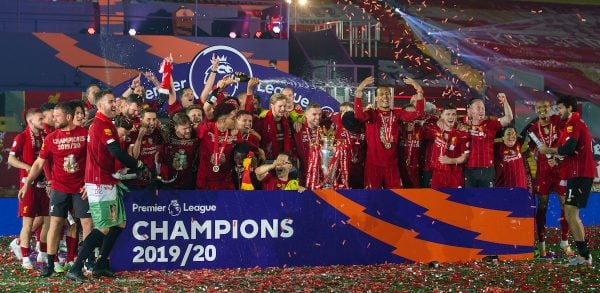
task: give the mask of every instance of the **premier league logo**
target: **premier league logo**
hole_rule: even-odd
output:
[[[181,212],[181,207],[177,200],[175,199],[176,200],[171,200],[171,202],[168,207],[169,214],[172,216],[178,216]]]
[[[214,54],[219,60],[219,67],[218,67],[214,85],[226,75],[232,75],[236,72],[242,72],[252,77],[252,69],[248,61],[242,53],[231,47],[222,45],[219,45],[206,48],[195,56],[192,62],[189,73],[189,81],[192,89],[195,95],[199,96],[210,74],[212,69],[211,59]],[[232,96],[236,96],[238,93],[238,84],[234,83],[225,90]]]

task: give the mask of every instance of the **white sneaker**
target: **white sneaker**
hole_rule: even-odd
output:
[[[33,270],[33,265],[30,258],[28,257],[24,257],[22,261],[22,267],[25,269],[29,270]]]
[[[59,252],[67,252],[66,240],[65,242],[65,240],[61,240],[59,243]]]
[[[590,254],[588,258],[588,259],[583,258],[583,257],[578,255],[573,257],[569,259],[566,265],[569,266],[578,265],[582,265],[591,266],[592,264],[592,255]]]
[[[48,261],[48,257],[46,252],[39,252],[37,256],[36,261],[40,263],[47,263]]]
[[[20,247],[18,243],[18,238],[16,238],[11,241],[10,243],[10,247],[12,251],[15,255],[18,260],[22,260],[23,258]]]

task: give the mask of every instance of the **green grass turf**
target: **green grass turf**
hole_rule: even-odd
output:
[[[565,258],[560,252],[558,245],[559,233],[557,228],[549,229],[547,241],[550,250],[556,252],[559,257],[518,261],[502,261],[496,264],[484,261],[479,261],[455,264],[441,264],[436,268],[430,268],[428,264],[389,264],[362,266],[345,266],[233,269],[223,269],[184,271],[143,271],[119,273],[115,279],[89,277],[85,283],[77,284],[70,281],[62,274],[43,279],[39,277],[39,270],[31,271],[23,270],[9,248],[9,243],[13,237],[0,237],[0,292],[70,292],[74,291],[105,292],[243,292],[251,291],[266,292],[296,292],[300,291],[335,292],[365,291],[380,292],[530,292],[584,292],[600,290],[600,275],[598,269],[600,261],[600,250],[598,246],[600,226],[587,227],[587,233],[595,263],[594,267],[564,267]]]

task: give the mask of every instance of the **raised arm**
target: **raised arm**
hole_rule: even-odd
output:
[[[499,121],[503,127],[507,126],[512,122],[513,118],[513,113],[509,103],[505,94],[503,93],[499,93],[498,96],[499,101],[503,104],[504,112],[504,116],[500,118],[499,117]]]
[[[254,88],[260,83],[260,79],[259,79],[255,77],[251,77],[247,84],[246,100],[245,101],[244,109],[252,114],[254,111],[253,101],[254,97]]]
[[[131,84],[130,86],[122,95],[123,98],[127,98],[128,97],[133,93],[134,89],[141,85],[141,73],[139,73],[137,77],[133,79]]]
[[[355,93],[354,106],[355,118],[362,122],[367,121],[371,119],[370,111],[365,111],[364,106],[363,108],[362,102],[363,92],[366,86],[373,84],[375,80],[373,76],[369,76],[362,81],[356,89]]]
[[[276,159],[273,163],[269,164],[264,164],[256,168],[255,173],[256,176],[259,181],[262,181],[267,175],[270,171],[275,169],[277,163]]]
[[[143,126],[139,128],[139,131],[136,140],[133,145],[132,143],[128,152],[128,154],[131,156],[135,159],[138,159],[140,152],[142,141],[144,136],[145,136],[147,128]]]
[[[211,59],[211,61],[212,67],[211,65],[211,70],[210,74],[200,95],[200,98],[203,103],[207,101],[208,97],[212,90],[216,77],[217,71],[218,73],[219,60],[214,53]]]

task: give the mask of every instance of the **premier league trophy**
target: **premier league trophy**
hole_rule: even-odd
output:
[[[323,128],[321,132],[320,142],[321,146],[320,152],[321,158],[320,163],[321,173],[322,171],[321,189],[348,189],[348,147],[343,140],[335,139],[335,128],[328,129]]]
[[[335,182],[336,175],[339,163],[339,158],[335,157],[336,151],[336,142],[334,138],[326,135],[321,135],[321,162],[320,166],[322,173],[322,189],[333,189]]]

